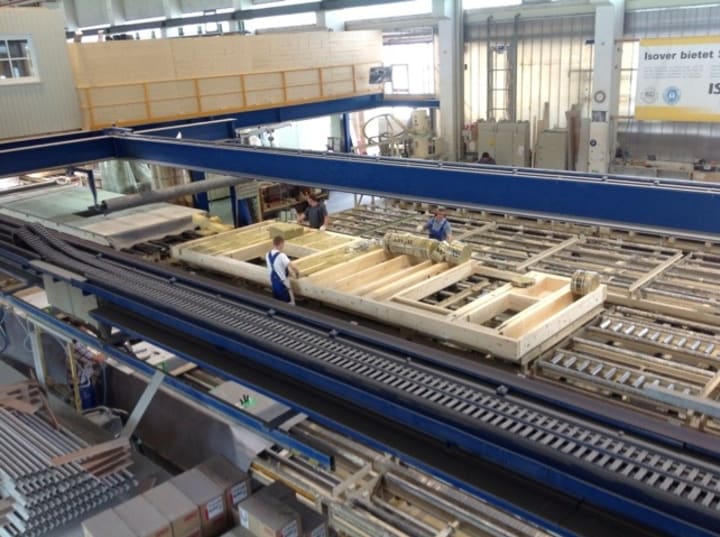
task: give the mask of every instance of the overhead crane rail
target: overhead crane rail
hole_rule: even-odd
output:
[[[164,311],[170,311],[200,325],[272,352],[329,376],[362,388],[395,404],[403,405],[412,412],[442,422],[442,426],[461,430],[477,439],[478,445],[489,441],[510,448],[515,452],[617,495],[628,497],[655,512],[660,527],[667,529],[675,520],[688,534],[711,535],[720,525],[720,466],[685,455],[681,451],[613,430],[589,419],[545,407],[501,389],[412,361],[402,354],[371,346],[352,339],[250,304],[226,299],[169,279],[82,250],[61,239],[59,235],[37,224],[29,224],[14,230],[15,241],[29,248],[47,262],[82,276],[91,284]]]

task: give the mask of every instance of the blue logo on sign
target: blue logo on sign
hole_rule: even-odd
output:
[[[674,87],[675,86],[666,88],[663,94],[663,98],[665,102],[670,105],[675,105],[680,101],[681,97],[681,93],[679,89],[680,88]]]

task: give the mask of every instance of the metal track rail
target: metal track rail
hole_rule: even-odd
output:
[[[519,398],[496,393],[493,389],[407,360],[406,356],[382,351],[268,312],[211,295],[83,252],[59,239],[55,234],[38,225],[30,225],[15,234],[47,261],[83,275],[95,284],[112,289],[136,300],[179,312],[197,322],[232,335],[238,339],[260,341],[284,352],[288,356],[301,357],[303,363],[339,378],[348,379],[392,400],[446,420],[449,424],[483,438],[502,443],[590,481],[600,480],[609,489],[663,509],[674,516],[687,517],[714,532],[720,523],[720,467],[571,416],[536,405]]]

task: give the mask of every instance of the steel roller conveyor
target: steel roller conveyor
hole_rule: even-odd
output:
[[[111,290],[143,304],[152,305],[159,312],[179,314],[199,325],[270,350],[338,379],[362,386],[367,390],[367,404],[371,405],[374,394],[393,404],[406,406],[415,415],[429,416],[442,422],[450,434],[456,429],[476,439],[478,448],[488,442],[510,447],[515,452],[558,470],[575,479],[601,488],[616,498],[629,498],[655,514],[658,529],[688,535],[712,535],[720,525],[720,467],[687,456],[676,450],[663,448],[634,436],[621,433],[562,412],[552,410],[515,396],[498,393],[491,387],[410,361],[403,355],[384,351],[258,308],[224,299],[84,252],[59,239],[56,234],[38,225],[29,225],[14,234],[48,262],[84,276],[92,286]],[[476,455],[489,456],[488,450],[478,449]],[[595,497],[587,497],[588,502],[601,501]]]

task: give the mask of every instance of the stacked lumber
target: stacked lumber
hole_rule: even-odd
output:
[[[134,486],[132,476],[127,469],[124,446],[103,447],[97,450],[104,458],[84,458],[76,454],[91,449],[84,441],[58,426],[42,390],[35,382],[22,382],[0,388],[0,537],[40,536],[111,500]],[[52,460],[59,457],[69,458],[57,464]]]

